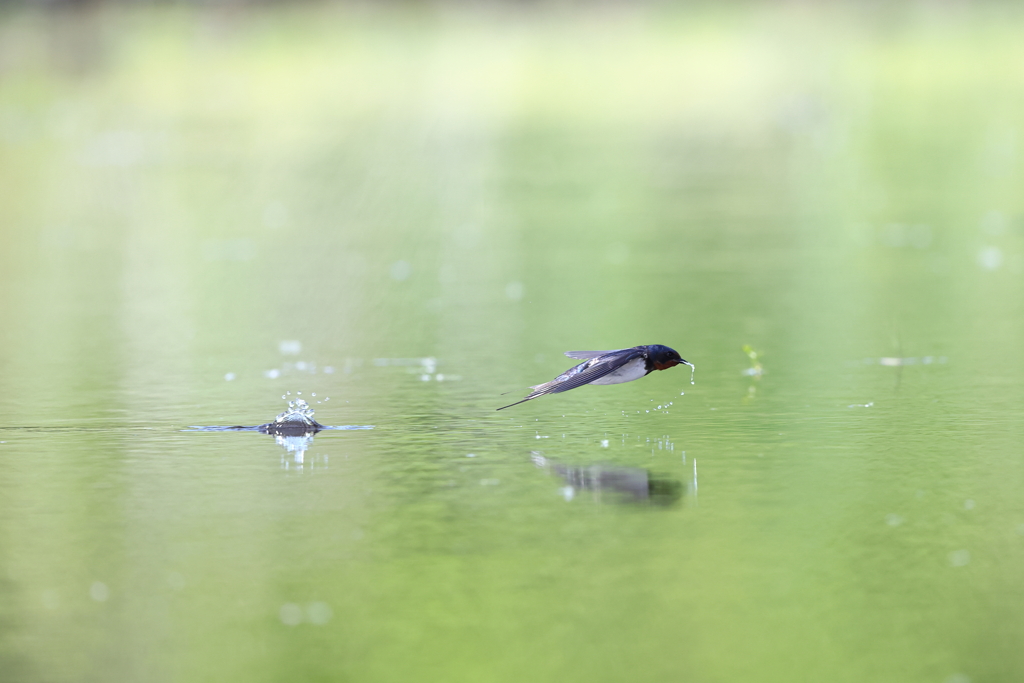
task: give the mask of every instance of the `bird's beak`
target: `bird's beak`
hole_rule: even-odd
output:
[[[680,359],[679,362],[680,364],[684,364],[692,367],[692,363],[689,362],[683,359]]]

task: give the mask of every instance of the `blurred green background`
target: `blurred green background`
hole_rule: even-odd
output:
[[[897,4],[451,3],[0,6],[0,678],[6,681],[473,681],[574,680],[996,682],[1024,679],[1024,515],[1022,463],[1024,218],[1020,153],[1024,119],[1024,16],[1017,5],[928,2]],[[666,343],[698,366],[694,386],[685,367],[616,387],[588,387],[494,412],[572,365],[562,351]],[[182,431],[193,425],[254,425],[269,421],[300,391],[328,425],[373,425],[289,442],[258,434]]]

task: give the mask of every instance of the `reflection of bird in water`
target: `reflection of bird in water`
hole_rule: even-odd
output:
[[[646,469],[602,465],[570,466],[552,462],[543,456],[535,453],[532,457],[534,464],[543,469],[554,472],[566,482],[570,498],[576,490],[589,490],[599,493],[605,491],[623,495],[635,502],[647,502],[666,505],[676,502],[683,493],[683,484],[676,480],[656,477]]]
[[[564,353],[567,357],[585,361],[548,382],[530,387],[534,390],[523,399],[515,403],[496,409],[501,410],[544,395],[563,392],[588,384],[604,385],[622,383],[636,380],[656,370],[665,370],[680,364],[694,366],[682,358],[678,352],[666,346],[660,345],[648,345],[608,351],[572,351]]]

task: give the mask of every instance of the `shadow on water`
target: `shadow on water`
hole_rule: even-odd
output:
[[[678,502],[684,491],[684,484],[678,480],[658,477],[645,468],[622,467],[604,464],[594,464],[570,466],[554,462],[539,454],[533,454],[532,459],[536,466],[560,477],[565,481],[566,485],[562,492],[567,501],[573,499],[579,491],[591,491],[599,501],[605,502],[604,493],[613,494],[610,499],[617,502],[636,503],[645,503],[661,506],[669,506]]]

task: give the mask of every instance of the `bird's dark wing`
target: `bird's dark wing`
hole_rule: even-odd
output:
[[[616,353],[621,350],[610,350],[606,351],[570,351],[564,352],[564,355],[570,358],[581,360],[586,360],[608,354]]]
[[[552,381],[534,387],[534,391],[520,401],[498,409],[499,410],[545,395],[567,391],[592,382],[620,368],[627,363],[642,356],[643,352],[638,348],[622,350],[618,352],[605,352],[615,354],[600,362],[593,362],[593,359],[572,368]]]

